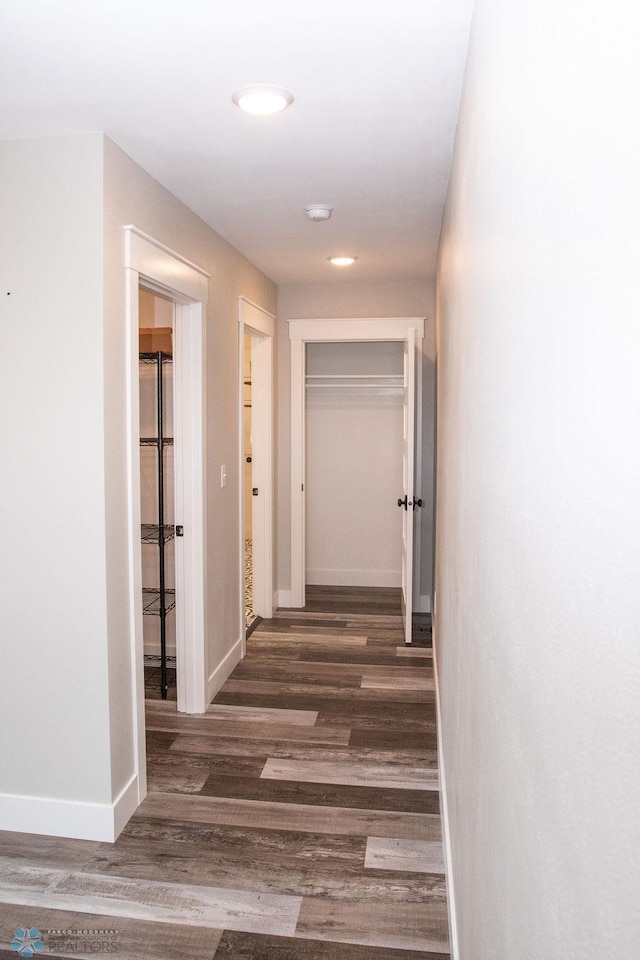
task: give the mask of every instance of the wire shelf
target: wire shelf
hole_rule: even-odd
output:
[[[153,446],[157,447],[159,442],[157,437],[140,437],[140,446]],[[166,445],[172,446],[174,442],[173,437],[163,437],[163,445],[168,446]]]
[[[164,367],[172,362],[171,352],[158,350],[138,353],[141,367],[147,366],[153,369],[155,384],[156,414],[157,431],[155,436],[140,437],[140,447],[154,447],[159,453],[153,458],[156,462],[157,506],[157,524],[141,524],[141,540],[143,544],[155,544],[158,548],[158,577],[155,587],[142,587],[142,611],[144,616],[154,616],[159,618],[160,648],[160,694],[163,700],[167,699],[169,678],[167,670],[166,627],[166,615],[176,607],[175,589],[166,589],[165,545],[175,537],[175,527],[165,523],[165,458],[162,453],[165,446],[173,447],[173,438],[165,436]]]
[[[155,588],[143,588],[142,592],[143,596],[143,615],[152,616],[160,616],[160,590]],[[165,589],[165,612],[169,612],[175,608],[175,589]]]
[[[172,355],[162,351],[158,352],[144,352],[139,354],[139,362],[145,364],[157,364],[159,352],[160,354],[162,363],[172,363],[173,358]]]
[[[159,544],[160,540],[160,526],[157,524],[143,524],[141,526],[141,542],[146,543]],[[165,544],[174,539],[175,535],[175,529],[174,525],[164,525],[164,535],[163,539]]]

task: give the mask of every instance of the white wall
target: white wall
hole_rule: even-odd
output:
[[[0,828],[108,839],[118,821],[116,802],[121,796],[131,803],[134,770],[127,516],[126,359],[124,225],[132,223],[211,273],[206,339],[209,669],[213,669],[238,645],[243,628],[239,620],[238,465],[238,341],[237,296],[241,294],[275,313],[275,285],[99,133],[58,139],[0,144],[0,259],[3,281],[0,303],[3,337],[0,388],[5,415],[3,435],[0,635],[3,642],[3,667],[7,681],[0,704]],[[226,463],[229,479],[224,491],[219,486],[220,464]]]
[[[102,139],[93,135],[83,138],[0,143],[0,229],[1,299],[0,402],[3,410],[2,513],[0,544],[0,634],[2,641],[3,692],[0,705],[0,825],[7,829],[24,829],[28,820],[32,829],[60,813],[60,799],[101,805],[111,800],[105,575],[105,467],[103,434],[102,263]]]
[[[402,316],[423,316],[427,318],[423,348],[423,418],[422,497],[429,506],[433,500],[434,396],[434,358],[435,354],[434,287],[430,281],[407,280],[403,282],[362,283],[357,281],[309,285],[283,285],[278,288],[278,369],[278,557],[277,580],[280,590],[289,591],[291,582],[290,543],[290,349],[287,319]],[[431,600],[433,513],[428,506],[420,511],[422,536],[420,593],[424,604]]]
[[[460,960],[602,960],[633,960],[640,944],[640,714],[638,694],[640,675],[640,444],[640,291],[637,260],[640,247],[640,130],[637,95],[640,84],[636,7],[629,3],[515,3],[511,0],[479,0],[476,11],[440,258],[439,283],[439,381],[436,630],[448,825]]]

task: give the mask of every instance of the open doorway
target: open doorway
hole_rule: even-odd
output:
[[[273,340],[275,332],[275,318],[259,306],[239,296],[239,439],[240,559],[241,606],[240,613],[241,635],[244,639],[262,618],[271,618],[273,611],[273,374]]]
[[[174,302],[141,287],[139,293],[139,350],[140,472],[140,496],[142,575],[142,593],[145,699],[177,699],[176,651],[175,477],[174,444],[173,361]]]
[[[125,227],[125,245],[128,377],[127,382],[129,497],[128,503],[130,646],[132,670],[135,681],[132,693],[135,736],[135,764],[138,786],[138,803],[146,796],[145,706],[143,585],[142,532],[140,438],[140,288],[169,303],[173,309],[172,350],[173,390],[173,452],[174,494],[164,502],[173,502],[175,517],[164,516],[162,526],[182,527],[182,536],[174,538],[175,564],[175,638],[177,710],[188,713],[203,713],[212,696],[206,641],[206,579],[205,414],[204,345],[208,274],[134,227]]]
[[[421,416],[421,364],[415,362],[424,333],[424,318],[371,318],[288,320],[291,346],[291,607],[304,607],[307,567],[307,424],[306,420],[307,344],[353,344],[392,342],[400,342],[403,352],[402,378],[392,387],[400,389],[402,400],[402,445],[400,461],[402,483],[395,501],[400,511],[401,543],[401,605],[406,643],[411,644],[414,582],[419,583],[420,570],[419,525],[415,525],[415,511],[423,505],[419,495],[421,480],[420,457],[415,458],[415,450],[420,448]],[[345,489],[340,494],[354,512],[367,509]],[[343,380],[357,379],[359,375],[347,374]],[[376,516],[370,518],[371,523],[376,523]]]
[[[401,531],[397,503],[402,484],[403,398],[403,344],[397,340],[388,342],[310,343],[306,345],[306,586],[371,587],[388,589],[390,597],[395,589],[400,610],[401,564]]]

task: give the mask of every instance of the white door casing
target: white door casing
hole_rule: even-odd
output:
[[[243,639],[243,656],[245,631],[244,586],[244,505],[243,460],[245,448],[244,438],[243,395],[244,380],[243,359],[244,338],[247,333],[251,337],[252,407],[252,481],[259,494],[252,498],[253,570],[253,606],[255,615],[269,619],[273,613],[273,502],[273,470],[274,466],[273,447],[273,341],[275,333],[275,317],[262,308],[243,297],[238,297],[239,345],[239,480],[240,610],[240,635]]]
[[[306,472],[305,401],[305,347],[308,342],[411,341],[414,345],[412,353],[415,358],[415,345],[423,340],[425,318],[398,318],[289,319],[291,411],[291,590],[290,605],[297,608],[305,606],[305,560],[306,518],[304,489]],[[421,396],[420,390],[422,366],[413,364],[413,433],[415,446],[420,449],[420,436],[416,434],[415,425],[421,425],[421,418],[415,419],[415,398]],[[413,564],[413,542],[408,552],[409,564],[407,575],[412,582],[419,578],[419,556]],[[414,481],[417,497],[421,478],[419,468]],[[409,499],[414,500],[413,489]],[[409,607],[413,603],[410,596]]]
[[[176,576],[176,644],[177,668],[177,708],[179,712],[204,713],[209,701],[207,686],[208,669],[206,645],[205,605],[206,527],[204,414],[204,303],[176,304],[174,339],[174,425],[175,517],[184,527],[184,536],[175,538]]]
[[[134,678],[133,706],[135,763],[139,786],[138,797],[140,803],[146,794],[146,761],[144,707],[144,672],[140,522],[139,393],[139,332],[138,299],[140,285],[175,302],[174,358],[174,424],[175,510],[176,522],[183,524],[185,536],[176,540],[176,646],[178,689],[178,711],[201,714],[206,708],[206,545],[204,356],[205,311],[208,295],[208,274],[176,253],[130,224],[125,229],[125,248],[128,381],[127,385],[129,502],[128,506],[132,674]]]

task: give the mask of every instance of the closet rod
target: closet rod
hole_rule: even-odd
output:
[[[321,375],[307,374],[306,377],[307,380],[384,380],[402,380],[404,375],[400,374],[333,374]]]

